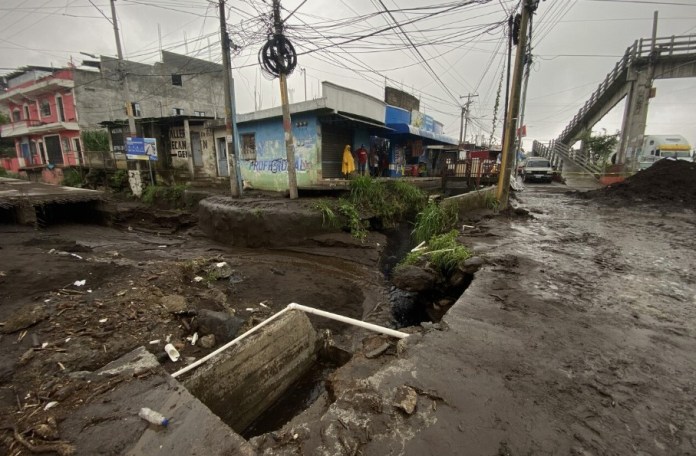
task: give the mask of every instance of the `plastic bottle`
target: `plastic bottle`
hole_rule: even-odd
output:
[[[160,425],[166,427],[169,423],[169,419],[165,418],[162,414],[145,407],[139,411],[139,417],[151,423],[156,425]]]

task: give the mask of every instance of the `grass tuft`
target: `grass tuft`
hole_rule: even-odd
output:
[[[426,207],[417,215],[412,234],[414,241],[418,244],[432,238],[433,236],[447,232],[455,228],[459,220],[459,211],[457,203],[451,200],[446,200],[439,204],[434,201],[430,201]]]
[[[399,264],[397,268],[407,265],[416,265],[428,262],[434,265],[441,274],[446,276],[453,272],[458,266],[471,257],[471,253],[469,249],[457,241],[458,231],[453,230],[444,234],[433,236],[427,243],[424,249],[414,252],[410,252]]]

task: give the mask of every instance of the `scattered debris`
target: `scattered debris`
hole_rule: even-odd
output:
[[[46,411],[58,405],[60,403],[56,401],[50,401],[52,402],[48,402],[44,407],[44,411]]]
[[[402,386],[398,387],[395,394],[393,406],[402,410],[407,414],[410,415],[414,413],[416,408],[418,396],[416,391],[412,388],[403,384]]]
[[[164,348],[165,351],[168,355],[171,360],[171,361],[176,362],[180,359],[180,355],[177,349],[170,343],[168,343]]]
[[[82,279],[84,280],[78,280],[73,283],[74,286],[81,287],[79,286],[84,286],[86,282],[86,279]]]
[[[210,334],[200,338],[199,342],[199,346],[206,349],[213,348],[216,344],[215,335],[211,334]]]

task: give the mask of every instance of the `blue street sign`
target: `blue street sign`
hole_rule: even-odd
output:
[[[157,161],[157,155],[156,138],[126,137],[126,155],[127,159],[136,160],[144,160]]]

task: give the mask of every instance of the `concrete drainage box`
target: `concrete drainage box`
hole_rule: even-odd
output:
[[[190,377],[183,382],[190,392],[200,400],[235,431],[241,433],[254,419],[271,405],[316,362],[317,354],[317,335],[306,315],[299,311],[290,311],[258,332],[241,341],[234,347],[230,348],[196,369]]]

